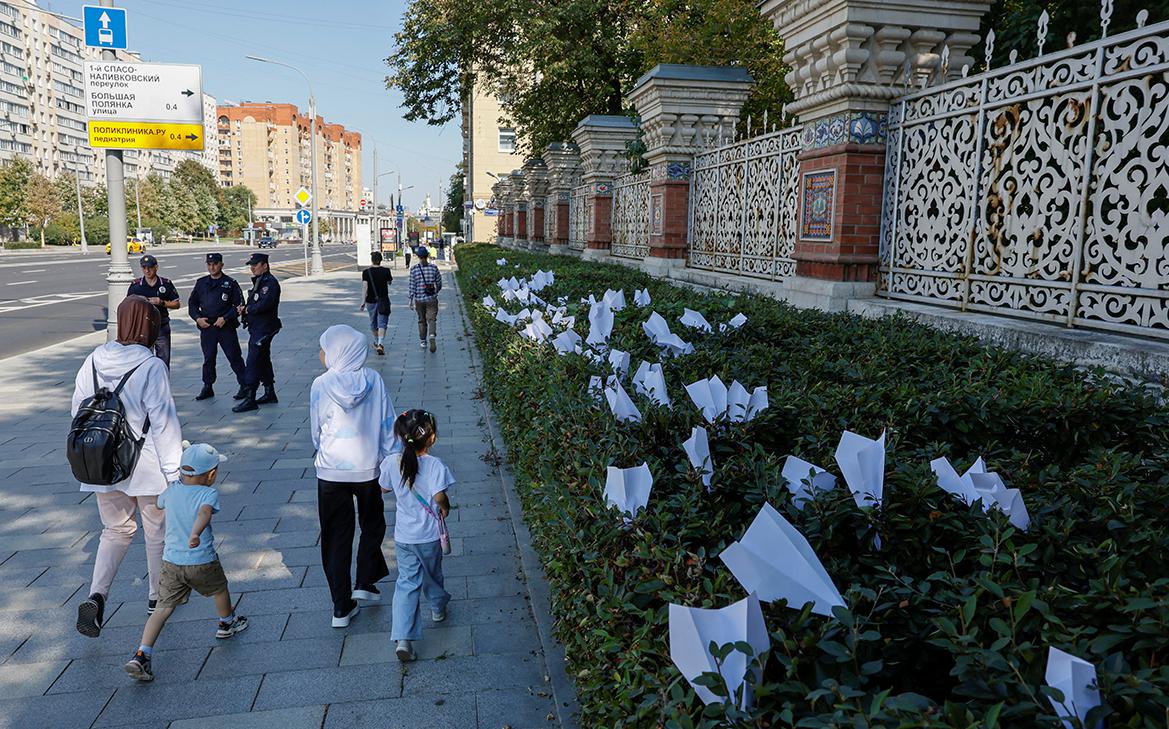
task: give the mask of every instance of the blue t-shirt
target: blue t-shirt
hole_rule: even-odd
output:
[[[210,524],[200,534],[200,545],[194,549],[189,548],[190,533],[202,505],[210,505],[214,514],[220,511],[217,489],[206,486],[184,484],[180,481],[175,481],[157,498],[157,506],[165,510],[165,545],[163,555],[165,561],[178,565],[196,565],[209,563],[218,559],[214,546],[214,539]]]

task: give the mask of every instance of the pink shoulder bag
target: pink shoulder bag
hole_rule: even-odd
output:
[[[441,550],[443,555],[449,555],[451,552],[451,547],[449,533],[447,526],[443,517],[430,508],[428,502],[419,495],[415,489],[411,488],[411,492],[416,498],[429,515],[436,519],[438,523]]]

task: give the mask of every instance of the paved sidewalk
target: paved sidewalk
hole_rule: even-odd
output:
[[[77,604],[85,597],[101,525],[91,496],[79,492],[62,454],[74,376],[86,353],[105,339],[102,332],[0,363],[0,707],[0,728],[67,727],[312,727],[559,727],[525,578],[517,543],[500,477],[481,457],[489,450],[470,338],[464,335],[452,274],[446,274],[438,353],[419,350],[415,320],[405,301],[406,280],[400,267],[392,287],[393,311],[385,358],[370,354],[369,365],[381,370],[398,410],[423,406],[439,416],[440,438],[435,451],[457,475],[450,521],[454,553],[443,564],[452,600],[446,623],[425,627],[416,664],[399,665],[389,635],[394,573],[382,583],[382,605],[363,609],[345,631],[330,628],[331,606],[320,563],[312,444],[307,430],[309,386],[320,370],[317,337],[331,323],[347,323],[365,332],[369,319],[357,309],[359,284],[355,270],[284,285],[283,330],[273,344],[280,404],[237,416],[230,412],[235,381],[221,356],[216,399],[196,404],[201,361],[195,327],[185,315],[175,318],[173,388],[186,440],[210,442],[229,455],[219,483],[223,510],[212,523],[239,612],[250,617],[250,628],[229,642],[215,640],[212,601],[197,597],[174,614],[156,648],[154,684],[133,684],[122,671],[145,622],[146,570],[140,535],[132,546],[111,592],[106,627],[98,639],[84,638],[73,629]],[[395,564],[391,525],[383,548],[393,571]],[[393,499],[387,499],[387,522],[393,523]]]

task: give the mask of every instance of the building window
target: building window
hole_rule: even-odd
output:
[[[516,134],[513,128],[499,128],[498,146],[499,152],[504,152],[511,153],[515,151],[516,147]]]

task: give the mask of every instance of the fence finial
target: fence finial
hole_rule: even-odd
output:
[[[943,47],[941,55],[940,70],[940,82],[944,83],[948,80],[949,72],[950,58],[951,54],[949,45],[948,44]]]
[[[985,58],[987,71],[991,70],[992,66],[992,59],[995,42],[995,33],[992,28],[987,35],[985,45]]]
[[[751,130],[752,124],[752,116],[750,113],[748,116],[745,132],[745,137],[750,137]]]
[[[768,111],[769,110],[765,109],[763,119],[763,126],[762,133],[765,134],[768,132]]]
[[[1108,29],[1110,24],[1113,11],[1113,0],[1101,0],[1101,9],[1100,13],[1101,25],[1101,37],[1106,38],[1108,34]]]
[[[1018,53],[1017,49],[1012,49],[1009,55],[1008,59],[1010,64],[1012,65],[1016,63],[1018,58]]]
[[[1038,55],[1043,56],[1043,48],[1046,42],[1048,33],[1048,29],[1050,18],[1048,11],[1045,9],[1039,17],[1037,30],[1038,50]]]
[[[1137,13],[1136,20],[1137,28],[1144,28],[1148,20],[1149,14],[1148,9],[1143,9]]]
[[[967,78],[970,70],[970,64],[964,64],[961,69],[961,78]]]
[[[1077,36],[1076,32],[1073,31],[1068,33],[1066,37],[1067,47],[1069,49],[1074,47]]]

